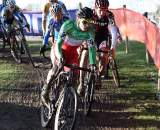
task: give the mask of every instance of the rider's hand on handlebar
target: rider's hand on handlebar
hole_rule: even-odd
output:
[[[26,27],[27,29],[30,33],[30,26],[27,22]]]
[[[113,49],[110,49],[109,52],[109,58],[112,58],[113,56]]]
[[[91,64],[90,67],[91,71],[94,72],[97,70],[97,66],[95,64]]]
[[[59,60],[58,66],[61,67],[65,64],[65,61],[63,57],[62,56]]]

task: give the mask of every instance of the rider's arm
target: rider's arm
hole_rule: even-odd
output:
[[[118,35],[116,34],[118,34],[117,31],[117,27],[115,25],[111,25],[110,30],[112,39],[111,44],[111,48],[109,49],[115,49],[117,42]]]
[[[43,43],[43,45],[48,45],[49,43],[49,39],[51,30],[49,29],[47,29],[47,31],[44,36]]]
[[[49,13],[49,3],[45,4],[45,6],[43,7],[42,16],[42,27],[43,35],[46,31],[46,27],[47,21],[47,17]]]
[[[1,20],[1,21],[5,28],[7,29],[8,27],[8,22],[7,18],[9,11],[8,12],[7,8],[4,7],[1,13],[1,17],[2,15]]]
[[[30,29],[30,27],[24,14],[23,15],[23,11],[17,6],[16,7],[13,15],[14,17],[17,21],[18,23],[19,21],[19,24],[27,27],[29,31]]]
[[[62,54],[62,46],[64,39],[65,41],[66,34],[67,36],[70,30],[71,30],[73,22],[69,20],[66,21],[66,23],[65,21],[61,27],[58,37],[56,45],[57,45],[56,50],[58,60],[59,59],[63,57]]]
[[[108,15],[109,19],[109,29],[111,36],[112,40],[111,38],[111,48],[109,49],[115,49],[117,43],[118,33],[117,27],[115,21],[113,13],[109,11],[109,17]]]
[[[87,41],[89,52],[89,60],[90,64],[94,65],[93,64],[95,65],[96,63],[96,51],[94,39],[94,35],[92,31],[90,34],[90,39],[88,40]]]
[[[43,45],[48,45],[49,43],[49,39],[51,31],[54,31],[52,30],[54,27],[54,20],[52,19],[50,19],[48,27],[46,32],[44,36],[43,43]]]

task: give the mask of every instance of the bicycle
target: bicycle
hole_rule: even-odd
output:
[[[95,84],[97,77],[97,75],[96,68],[95,68],[92,70],[87,71],[87,73],[85,73],[85,77],[84,82],[85,80],[84,84],[85,88],[84,103],[84,115],[87,116],[90,114],[93,101],[93,97],[94,93]]]
[[[43,127],[47,127],[50,123],[51,119],[53,119],[53,115],[55,117],[54,128],[54,130],[65,129],[73,130],[76,118],[77,110],[77,95],[74,84],[73,83],[74,75],[74,70],[79,70],[88,71],[90,70],[86,68],[82,68],[75,65],[63,65],[70,68],[72,70],[68,71],[64,71],[63,67],[60,67],[55,75],[54,77],[53,75],[48,85],[49,85],[51,86],[51,90],[49,96],[50,102],[49,100],[49,105],[47,106],[43,104],[41,106],[41,123]]]
[[[114,83],[116,86],[117,87],[121,86],[120,85],[120,81],[118,69],[116,62],[116,60],[114,58],[111,50],[106,50],[106,45],[102,45],[102,48],[97,49],[96,53],[97,51],[98,62],[100,63],[103,57],[102,55],[105,54],[107,54],[108,63],[107,64],[105,72],[107,72],[107,74],[105,74],[108,78],[108,71],[111,70],[112,76]],[[79,56],[80,58],[83,50],[88,50],[88,48],[82,46],[81,49],[80,56]],[[103,67],[105,67],[104,65]]]
[[[99,50],[96,51],[99,53],[103,53],[107,54],[109,62],[108,60],[108,63],[106,69],[107,73],[110,69],[111,70],[112,76],[114,83],[116,86],[117,87],[121,86],[120,85],[120,81],[119,74],[117,66],[116,61],[114,58],[111,50],[105,51],[99,49]]]
[[[28,55],[30,61],[33,67],[35,67],[33,60],[31,56],[31,54],[26,40],[23,30],[26,26],[19,26],[17,27],[13,27],[7,34],[7,41],[10,47],[11,51],[11,53],[14,59],[17,63],[21,63],[22,59],[21,60],[23,53],[27,55]]]

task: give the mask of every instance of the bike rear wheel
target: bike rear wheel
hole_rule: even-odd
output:
[[[76,118],[77,110],[77,95],[75,89],[72,87],[65,87],[58,100],[58,105],[55,118],[54,130],[58,130],[62,129],[67,130],[73,130]]]
[[[117,87],[121,86],[120,85],[120,82],[119,75],[116,62],[117,61],[113,60],[109,63],[112,73],[112,75],[114,83],[116,86]]]
[[[89,76],[88,80],[89,79],[86,87],[84,99],[84,115],[87,116],[90,114],[91,110],[91,108],[93,100],[94,88],[95,84],[95,80],[94,76],[90,73],[87,74],[89,74],[88,78]]]

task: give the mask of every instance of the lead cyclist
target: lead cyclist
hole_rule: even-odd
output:
[[[49,103],[49,95],[50,87],[48,84],[51,78],[59,67],[65,62],[67,64],[73,64],[78,66],[79,64],[77,48],[79,48],[82,44],[85,40],[86,41],[89,51],[89,62],[91,66],[91,69],[94,69],[96,64],[96,54],[94,40],[94,30],[93,30],[91,22],[93,14],[91,9],[87,7],[83,7],[85,8],[81,8],[77,13],[77,19],[75,20],[68,20],[65,22],[63,24],[60,30],[57,42],[55,45],[53,54],[51,59],[52,59],[53,66],[51,70],[49,72],[47,78],[47,84],[44,85],[42,90],[41,97],[42,103],[47,104]],[[74,76],[75,78],[76,79],[72,82],[76,83],[77,79],[77,76],[79,72],[76,71]],[[66,68],[67,71],[70,68]]]

